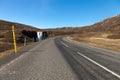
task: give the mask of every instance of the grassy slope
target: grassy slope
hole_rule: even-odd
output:
[[[106,19],[100,22],[99,22],[87,27],[84,27],[80,28],[77,30],[75,30],[79,32],[78,33],[74,35],[71,36],[70,39],[77,41],[86,43],[92,45],[108,49],[118,51],[120,52],[120,15],[116,15],[118,16],[115,16],[111,18]]]
[[[18,39],[22,34],[21,33],[22,30],[29,30],[40,31],[40,29],[27,25],[22,24],[18,23],[11,22],[0,20],[0,55],[3,54],[3,50],[5,54],[6,53],[10,53],[8,52],[12,50],[10,49],[13,49],[13,42],[12,35],[11,26],[14,25],[15,27],[16,38]],[[24,44],[17,44],[17,47],[19,47]],[[9,50],[9,51],[5,51],[8,50]]]
[[[120,39],[110,39],[106,37],[110,34],[104,34],[106,33],[99,35],[94,34],[94,36],[92,36],[89,34],[84,34],[74,35],[68,38],[79,42],[81,42],[86,43],[91,45],[103,48],[116,51],[120,52]]]

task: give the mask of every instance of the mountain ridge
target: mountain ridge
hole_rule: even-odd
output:
[[[120,33],[120,15],[118,15],[116,16],[102,20],[102,21],[95,23],[92,25],[86,27],[82,27],[79,29],[83,30],[83,29],[87,31],[88,32],[107,32],[116,33]]]
[[[35,30],[36,31],[41,30],[41,29],[28,25],[20,23],[7,21],[5,20],[0,20],[0,30],[10,30],[12,25],[16,26],[15,27],[15,29],[24,30],[24,29],[27,30]]]

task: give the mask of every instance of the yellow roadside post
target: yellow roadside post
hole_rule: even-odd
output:
[[[14,27],[14,25],[12,25],[12,31],[14,44],[14,52],[17,53],[16,40],[15,32]]]

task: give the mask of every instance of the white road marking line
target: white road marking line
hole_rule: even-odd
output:
[[[61,41],[61,42],[64,46],[69,47],[69,46],[65,44],[65,43]]]
[[[95,61],[84,55],[79,52],[77,52],[77,53],[86,59],[93,63],[102,68],[113,75],[120,79],[120,75],[114,72],[107,68],[108,67],[103,66]]]

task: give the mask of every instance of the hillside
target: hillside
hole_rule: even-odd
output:
[[[2,52],[8,50],[13,49],[13,45],[12,32],[12,25],[16,26],[15,27],[15,30],[17,42],[17,45],[18,47],[23,46],[23,43],[20,43],[20,38],[21,40],[24,35],[20,32],[23,30],[36,31],[42,31],[39,29],[28,25],[17,23],[11,22],[0,20],[0,52]],[[27,42],[32,42],[32,38],[31,40],[29,37],[25,37],[27,38]]]
[[[14,25],[16,30],[24,30],[22,29],[29,30],[41,30],[37,28],[35,28],[35,27],[23,24],[12,22],[1,20],[0,21],[0,28],[1,32],[3,30],[11,30],[11,26]]]
[[[106,19],[101,21],[89,26],[86,27],[82,27],[78,29],[82,32],[104,32],[115,33],[120,33],[120,15],[119,15],[109,18]],[[84,30],[85,31],[83,31],[83,30]]]
[[[118,15],[113,17],[112,17],[99,22],[89,26],[85,27],[83,27],[76,29],[77,33],[71,36],[70,39],[81,42],[88,43],[88,44],[104,48],[117,51],[120,51],[120,15]]]
[[[66,34],[68,35],[71,34],[69,35],[74,34],[85,34],[89,33],[87,34],[93,33],[91,34],[95,33],[98,34],[107,33],[112,34],[116,36],[117,34],[117,37],[120,33],[120,15],[119,15],[109,18],[106,19],[96,23],[92,25],[80,27],[65,27],[61,28],[51,29],[49,30],[52,31],[54,34],[59,35],[66,35]]]

